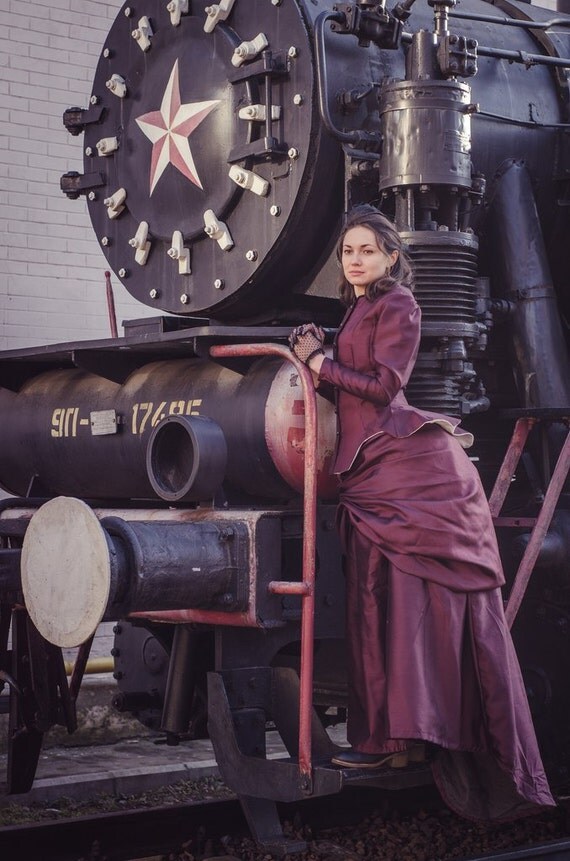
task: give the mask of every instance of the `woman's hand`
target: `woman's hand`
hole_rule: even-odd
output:
[[[311,322],[295,328],[292,332],[289,338],[289,345],[295,356],[314,370],[311,361],[319,367],[324,357],[323,342],[324,344],[324,331]]]

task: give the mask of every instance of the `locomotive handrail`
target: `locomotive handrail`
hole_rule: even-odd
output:
[[[305,440],[304,465],[302,582],[274,581],[268,585],[273,594],[300,595],[302,599],[301,634],[300,693],[299,704],[299,768],[302,789],[310,792],[312,785],[312,734],[313,650],[314,630],[317,484],[316,477],[317,447],[317,411],[315,390],[310,370],[286,346],[270,343],[218,345],[210,347],[210,354],[213,358],[275,356],[292,364],[298,372],[302,387],[305,413]]]
[[[509,26],[526,29],[543,30],[547,30],[555,26],[565,28],[570,26],[570,19],[566,18],[556,17],[543,22],[537,21],[525,20],[491,15],[463,12],[454,9],[448,11],[449,18],[453,18]]]

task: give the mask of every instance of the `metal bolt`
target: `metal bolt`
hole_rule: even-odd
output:
[[[251,249],[247,251],[245,256],[248,261],[254,261],[258,258],[258,253],[255,249]]]
[[[113,647],[110,651],[110,653],[112,657],[116,657],[120,656],[120,649],[116,647]]]
[[[93,150],[90,146],[85,148],[85,155],[88,156],[92,156],[93,152]]]
[[[270,214],[275,217],[278,217],[281,213],[281,207],[278,205],[273,204],[270,208]]]
[[[214,282],[214,288],[218,290],[224,289],[225,284],[223,279],[216,278]]]
[[[159,296],[158,289],[154,288],[150,290],[149,294],[150,298],[154,300],[154,299],[158,298],[158,294]]]
[[[95,105],[99,103],[99,99],[98,96],[94,95],[93,94],[90,98],[90,103],[91,105]]]
[[[120,270],[119,268],[118,274],[120,278],[123,278],[127,276],[127,271],[125,268],[121,268]]]
[[[89,201],[93,201],[96,200],[96,194],[94,191],[90,191],[92,192],[89,192],[88,197]]]
[[[184,293],[180,297],[180,302],[183,304],[187,304],[189,299],[188,295]]]
[[[421,185],[420,186],[420,192],[422,192],[424,193],[429,191],[431,186],[423,184]]]
[[[132,11],[131,7],[126,7],[124,11],[124,14],[127,18],[132,16]]]
[[[116,634],[121,634],[122,632],[122,627],[120,624],[116,624],[118,625],[113,626],[113,633]]]
[[[101,244],[105,247],[107,247],[109,244],[109,239],[107,236],[103,236],[101,240]]]
[[[298,50],[296,46],[290,46],[287,53],[289,58],[296,58],[298,55]]]
[[[299,156],[299,150],[295,147],[291,147],[288,151],[288,157],[293,160],[298,158]]]
[[[271,3],[272,5],[277,7],[281,5],[282,0],[271,0]]]
[[[110,50],[109,48],[105,48],[103,51],[103,57],[105,58],[109,58],[110,56]]]
[[[113,678],[117,680],[118,680],[122,679],[123,675],[123,672],[121,671],[115,671],[113,674]]]
[[[229,605],[233,603],[234,601],[234,597],[232,593],[224,593],[224,594],[221,599],[221,602],[225,605]]]
[[[301,94],[297,93],[298,94],[295,94],[293,98],[293,102],[295,105],[299,105],[303,104],[303,97]]]

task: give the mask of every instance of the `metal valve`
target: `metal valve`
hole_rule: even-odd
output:
[[[113,74],[110,79],[106,81],[106,87],[116,96],[123,99],[126,95],[126,84],[125,80],[121,75],[117,74]]]
[[[239,67],[245,62],[255,57],[268,46],[269,42],[264,33],[259,33],[252,41],[245,41],[235,48],[234,52],[231,59],[232,65]]]
[[[229,171],[230,178],[240,187],[251,191],[255,194],[261,196],[266,196],[269,190],[269,182],[253,172],[233,164]]]
[[[139,265],[144,266],[147,261],[151,246],[151,244],[148,238],[149,226],[146,221],[142,221],[140,224],[134,237],[129,240],[129,245],[135,249],[135,260]]]
[[[234,245],[231,235],[226,225],[218,220],[213,210],[210,209],[204,212],[204,231],[210,238],[216,240],[222,250],[229,251]]]
[[[204,32],[211,33],[219,22],[227,19],[233,7],[235,0],[220,0],[220,2],[212,5],[205,8],[206,14],[206,20],[204,26]]]
[[[187,14],[189,10],[189,5],[188,0],[170,0],[166,7],[170,15],[171,22],[173,26],[178,26],[180,23],[182,14]]]
[[[110,137],[99,140],[96,144],[96,148],[99,156],[107,156],[117,150],[119,145],[117,137]]]
[[[147,16],[144,16],[139,19],[137,28],[132,31],[132,36],[143,52],[148,51],[151,45],[151,41],[150,40],[153,35],[151,24]]]
[[[125,204],[127,193],[125,188],[120,188],[111,196],[104,199],[104,204],[107,208],[107,214],[110,220],[118,217],[125,208]]]
[[[185,275],[187,274],[191,274],[190,257],[190,249],[184,247],[184,242],[182,233],[178,230],[173,232],[171,248],[166,252],[173,260],[178,261],[179,274]]]

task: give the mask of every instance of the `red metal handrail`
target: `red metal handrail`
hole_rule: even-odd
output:
[[[300,595],[302,599],[299,722],[299,767],[302,789],[312,791],[312,739],[311,732],[313,681],[314,599],[315,587],[317,472],[317,411],[315,390],[311,372],[286,346],[266,343],[249,344],[221,345],[210,347],[210,354],[215,358],[276,356],[292,364],[298,372],[302,387],[305,412],[304,489],[303,508],[303,537],[302,582],[272,581],[267,588],[274,594]]]

